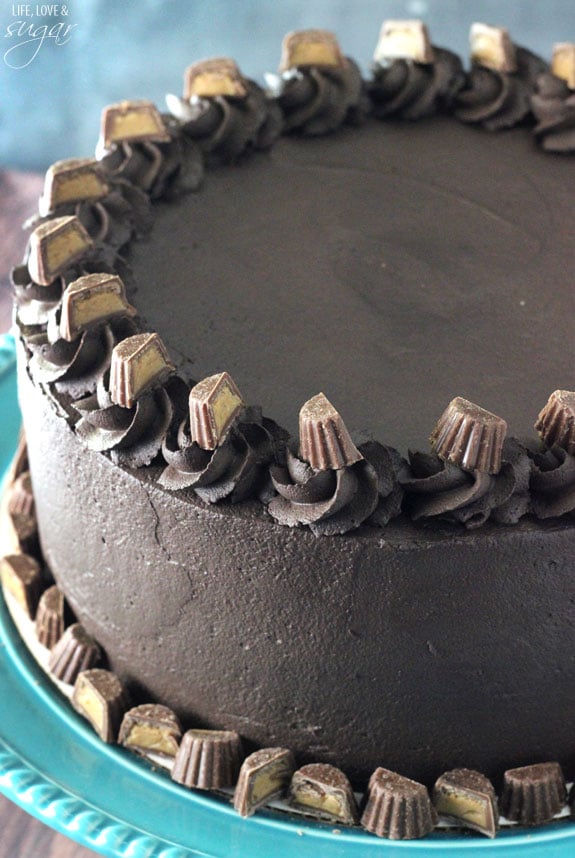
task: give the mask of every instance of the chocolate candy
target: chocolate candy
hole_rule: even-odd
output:
[[[188,100],[193,97],[202,98],[210,98],[220,96],[229,97],[237,99],[244,99],[248,93],[246,82],[234,60],[227,58],[212,58],[195,63],[186,69],[184,75],[184,98]]]
[[[322,392],[305,403],[300,410],[299,419],[300,449],[301,457],[305,460],[316,470],[335,470],[347,467],[362,459],[361,453],[357,450],[341,417]]]
[[[546,446],[551,447],[557,445],[571,455],[575,454],[575,392],[563,390],[556,390],[550,396],[545,406],[539,414],[534,428],[540,435]]]
[[[38,226],[32,233],[30,237],[29,254],[27,266],[31,278],[37,285],[48,286],[68,268],[85,255],[92,247],[92,241],[80,220],[74,216],[66,216],[52,219]]]
[[[235,784],[240,768],[242,753],[240,736],[234,731],[200,730],[188,730],[182,738],[180,746],[174,761],[172,772],[172,779],[190,788],[207,789],[229,788]]]
[[[290,784],[289,797],[290,804],[315,816],[340,823],[352,825],[357,822],[359,816],[356,801],[349,781],[343,772],[332,765],[326,764],[310,764],[304,766],[294,773]]]
[[[0,561],[0,577],[4,588],[10,593],[31,619],[35,617],[43,585],[40,566],[34,558],[26,554],[14,554],[3,557]]]
[[[431,64],[434,58],[433,51],[427,28],[420,20],[388,20],[383,22],[378,42],[374,54],[374,62],[384,65],[394,60],[409,60],[422,64]]]
[[[158,704],[144,704],[131,709],[124,715],[120,729],[118,742],[131,750],[144,754],[154,753],[167,758],[174,758],[178,750],[182,732],[180,722],[172,710],[165,706]]]
[[[100,170],[98,162],[94,159],[70,159],[59,161],[50,166],[46,174],[43,194],[39,200],[39,212],[42,217],[47,216],[56,210],[58,206],[89,200],[94,201],[101,199],[109,193],[109,187]]]
[[[67,684],[74,684],[80,672],[93,667],[99,660],[101,656],[99,645],[87,633],[82,625],[78,623],[74,623],[67,629],[52,650],[48,668],[54,677]]]
[[[551,69],[552,73],[557,77],[565,81],[570,90],[575,89],[575,43],[559,43],[553,46]]]
[[[550,820],[561,810],[566,800],[566,789],[562,770],[558,763],[550,762],[531,765],[506,771],[504,775],[504,782],[500,805],[502,814],[508,819],[526,825],[537,825]]]
[[[8,509],[19,544],[22,550],[27,553],[33,554],[37,546],[37,526],[34,497],[32,488],[30,472],[25,471],[17,477],[9,488],[8,499]]]
[[[108,743],[115,743],[121,721],[128,705],[128,697],[118,677],[110,671],[102,669],[86,670],[79,674],[75,684],[71,700],[76,711],[87,719],[101,739]]]
[[[75,340],[83,331],[117,316],[133,316],[137,311],[128,303],[123,282],[119,276],[102,273],[95,273],[80,277],[69,284],[63,294],[59,330],[61,338],[70,342]]]
[[[146,390],[165,381],[175,368],[169,359],[168,352],[157,333],[142,333],[125,339],[116,345],[112,354],[110,373],[110,395],[112,402],[126,408],[131,408],[142,393]]]
[[[329,31],[318,29],[310,29],[299,31],[292,31],[285,36],[282,45],[282,53],[279,71],[284,72],[291,68],[324,67],[331,67],[340,68],[346,65],[346,61],[335,36]]]
[[[368,787],[366,804],[361,821],[362,826],[377,836],[400,840],[421,838],[431,832],[437,821],[437,816],[426,788],[421,784],[383,768],[378,768],[371,776]]]
[[[497,800],[494,788],[490,781],[481,773],[467,769],[457,769],[445,773],[437,780],[434,786],[432,800],[438,813],[448,817],[463,827],[472,829],[493,838],[498,829],[498,819]]]
[[[52,649],[61,638],[65,629],[65,603],[64,596],[57,586],[53,585],[44,592],[40,599],[36,616],[36,634],[40,643],[48,649]]]
[[[108,106],[102,111],[100,143],[97,149],[109,149],[115,144],[142,142],[169,142],[170,136],[166,129],[160,113],[151,101],[143,100],[136,100],[132,101],[125,101]]]
[[[498,473],[501,467],[502,448],[508,426],[503,419],[460,397],[456,397],[449,404],[439,420],[430,438],[432,446],[441,459],[457,465],[464,470],[493,474]]]
[[[507,29],[488,25],[481,23],[475,23],[471,25],[470,36],[471,56],[472,62],[501,73],[513,73],[517,71],[517,62],[515,48],[511,40]]]
[[[269,748],[256,751],[246,758],[241,767],[238,780],[234,794],[234,807],[242,817],[249,817],[259,808],[274,799],[282,797],[287,791],[295,766],[293,755],[291,751],[281,748]]]
[[[244,407],[245,403],[236,385],[228,373],[224,372],[207,378],[192,388],[189,398],[190,424],[191,438],[200,447],[205,450],[215,450],[223,440],[230,425]]]

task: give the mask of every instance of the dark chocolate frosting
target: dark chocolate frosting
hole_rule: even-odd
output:
[[[170,101],[176,111],[185,138],[192,140],[212,159],[228,162],[236,161],[240,156],[252,148],[264,149],[270,146],[281,132],[282,124],[281,115],[275,102],[267,96],[263,89],[253,81],[245,80],[247,95],[243,98],[235,98],[219,96],[207,99],[194,97],[188,102],[182,98]]]
[[[530,116],[531,104],[531,97],[534,91],[537,78],[547,70],[547,64],[533,53],[522,47],[516,47],[517,71],[512,73],[501,72],[476,64],[472,68],[468,75],[466,84],[455,97],[454,114],[463,122],[479,124],[492,132],[517,125]]]
[[[369,102],[359,68],[353,60],[345,58],[343,67],[324,67],[292,68],[282,74],[277,83],[277,99],[284,116],[285,131],[295,131],[309,136],[322,135],[333,131],[345,123],[357,124],[365,117],[369,109]]]
[[[402,478],[401,482],[406,494],[406,509],[414,520],[438,517],[464,524],[466,528],[479,527],[491,518],[503,524],[516,524],[529,510],[529,484],[531,469],[530,460],[525,449],[514,440],[508,440],[504,443],[502,468],[498,474],[492,475],[476,471],[469,473],[453,464],[444,462],[434,453],[410,453],[410,475]]]
[[[273,485],[279,496],[268,504],[268,510],[275,520],[290,527],[307,524],[316,536],[340,534],[356,529],[372,515],[378,503],[377,475],[374,467],[364,459],[350,466],[336,470],[316,471],[288,449],[286,467],[272,466],[271,471]]]
[[[535,91],[531,100],[532,111],[537,121],[534,133],[541,146],[547,151],[567,153],[575,151],[575,94],[568,86],[566,82],[547,71],[537,78]]]
[[[181,423],[176,437],[168,436],[163,444],[162,453],[168,465],[159,478],[159,483],[166,488],[176,490],[192,487],[197,495],[207,503],[215,503],[229,497],[233,503],[255,496],[266,497],[270,491],[268,467],[275,461],[286,439],[285,434],[274,422],[263,417],[260,410],[252,407],[244,410],[235,420],[221,444],[214,450],[205,450],[191,440],[188,418]]]
[[[77,216],[90,236],[96,244],[102,246],[107,252],[120,250],[134,235],[140,235],[151,227],[152,221],[152,213],[148,198],[139,188],[127,181],[119,179],[112,179],[112,188],[107,195],[96,201],[88,200],[76,203],[59,204],[47,217],[33,217],[27,221],[26,226],[32,228],[52,218],[73,215]]]
[[[466,81],[461,61],[457,55],[443,48],[433,47],[433,62],[428,64],[417,63],[407,60],[396,60],[386,65],[375,65],[372,79],[369,85],[369,92],[373,105],[374,115],[380,119],[395,115],[405,119],[417,120],[450,107],[456,95]]]
[[[82,442],[88,449],[101,452],[110,451],[111,457],[115,463],[133,468],[139,468],[150,464],[159,452],[173,417],[173,405],[170,397],[164,387],[159,386],[142,394],[132,408],[124,408],[112,402],[109,390],[109,372],[99,380],[96,394],[75,402],[73,406],[81,416],[74,430]]]
[[[533,513],[540,519],[546,519],[571,514],[575,511],[575,458],[560,447],[555,446],[550,450],[533,452],[533,464],[530,487],[531,488]]]
[[[179,132],[179,126],[170,114],[163,116],[166,130],[171,138],[166,142],[135,142],[116,145],[108,152],[102,152],[100,163],[104,171],[117,178],[121,178],[143,191],[153,199],[169,197],[195,190],[201,185],[204,173],[204,165],[201,150],[194,142]]]

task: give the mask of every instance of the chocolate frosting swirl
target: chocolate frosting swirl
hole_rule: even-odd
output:
[[[512,438],[504,442],[502,467],[498,475],[490,475],[477,471],[470,474],[453,464],[444,462],[434,453],[409,452],[410,475],[400,479],[406,494],[406,511],[415,520],[437,518],[460,523],[469,529],[477,528],[490,519],[502,524],[516,524],[529,510],[529,482],[531,467],[529,457],[524,447]]]
[[[119,318],[96,326],[81,333],[77,339],[71,342],[64,340],[58,335],[51,336],[44,332],[28,338],[27,345],[32,355],[29,364],[30,371],[36,383],[47,384],[54,383],[58,391],[67,393],[74,399],[96,391],[98,382],[109,367],[114,346],[123,339],[136,333],[138,328],[130,318]],[[57,311],[47,325],[50,330],[52,319],[56,330],[59,320],[59,311]]]
[[[453,113],[463,122],[480,124],[488,130],[493,131],[511,127],[520,123],[531,113],[531,97],[534,91],[537,78],[547,70],[547,64],[536,55],[522,47],[516,47],[517,72],[511,73],[503,73],[478,65],[474,65],[468,75],[466,84],[456,97]]]
[[[102,169],[116,179],[120,178],[149,195],[151,199],[169,198],[197,189],[203,180],[204,172],[204,164],[202,152],[194,142],[182,133],[178,123],[171,115],[161,115],[171,139],[167,142],[147,142],[125,143],[116,146],[108,152],[103,153],[100,162]]]
[[[113,403],[109,391],[109,372],[106,372],[98,384],[96,393],[73,403],[73,407],[81,416],[75,427],[76,434],[84,445],[92,450],[103,452],[108,451],[113,462],[133,469],[149,465],[159,452],[175,412],[172,397],[168,394],[169,383],[164,387],[157,387],[142,394],[132,408],[124,408]]]
[[[208,161],[233,162],[252,148],[261,149],[268,148],[280,134],[282,129],[281,113],[273,100],[269,98],[261,87],[253,81],[246,80],[247,95],[243,98],[217,96],[207,99],[195,97],[188,101],[171,97],[170,104],[177,115],[185,138],[195,142],[207,156]]]
[[[234,503],[253,497],[268,499],[270,495],[269,476],[269,465],[278,461],[278,456],[286,441],[287,434],[271,420],[263,417],[259,408],[250,407],[243,410],[231,426],[223,442],[213,451],[203,449],[190,438],[189,418],[181,422],[176,438],[169,435],[163,443],[162,452],[168,466],[159,478],[159,483],[168,489],[178,490],[190,487],[206,504],[216,503],[227,497]]]
[[[268,511],[279,523],[290,526],[307,525],[316,536],[342,534],[354,529],[375,517],[374,523],[383,524],[400,511],[401,497],[397,485],[395,452],[374,442],[358,447],[364,458],[349,467],[333,470],[318,471],[314,469],[288,449],[286,466],[272,466],[271,473],[273,485],[278,494],[268,505]]]
[[[292,68],[282,74],[277,83],[277,100],[284,116],[285,130],[312,136],[330,133],[345,123],[357,124],[363,120],[369,111],[369,101],[359,68],[353,60],[345,57],[345,65],[341,67],[326,67]]]
[[[405,60],[396,60],[385,66],[375,65],[373,79],[369,85],[369,92],[373,105],[373,113],[378,119],[394,115],[405,119],[416,120],[436,113],[450,107],[456,95],[465,83],[465,76],[461,61],[457,55],[443,48],[433,47],[434,61],[428,65]]]
[[[536,89],[531,100],[532,111],[538,123],[534,130],[535,137],[542,148],[548,151],[566,153],[575,151],[575,92],[568,87],[567,83],[550,72],[546,72],[537,78]]]
[[[96,273],[117,274],[121,264],[115,250],[109,248],[104,244],[96,246],[83,258],[69,267],[48,286],[41,286],[33,281],[28,269],[27,259],[20,265],[14,267],[11,272],[11,284],[17,310],[16,315],[16,322],[25,338],[44,329],[60,305],[63,293],[68,284],[85,274]]]
[[[530,486],[532,498],[532,510],[535,516],[540,519],[554,518],[573,513],[575,509],[575,456],[571,455],[561,448],[556,446],[549,450],[532,452],[532,472]]]
[[[55,217],[77,216],[94,242],[104,248],[108,254],[119,250],[129,242],[134,235],[140,235],[152,227],[153,219],[150,204],[147,196],[140,190],[126,181],[107,178],[112,185],[110,192],[104,198],[58,205],[47,217],[34,216],[25,223],[25,228],[33,228]]]

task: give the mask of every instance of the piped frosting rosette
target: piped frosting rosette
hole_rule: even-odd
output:
[[[538,77],[548,69],[547,64],[533,53],[512,43],[507,30],[480,24],[473,24],[470,36],[472,66],[465,85],[456,97],[453,111],[456,117],[466,123],[479,124],[492,132],[517,125],[530,116],[531,100]]]
[[[502,524],[516,524],[529,510],[529,484],[531,465],[526,450],[515,440],[505,438],[507,426],[504,420],[459,397],[452,401],[440,419],[431,437],[434,453],[410,453],[410,475],[401,479],[406,496],[405,508],[414,520],[439,518],[464,524],[467,529],[479,527],[490,518]]]
[[[268,82],[284,116],[285,130],[312,136],[332,132],[345,123],[357,124],[366,116],[370,108],[369,101],[360,70],[353,60],[344,56],[335,37],[330,32],[322,30],[306,30],[289,33],[284,40],[279,75],[268,75]]]
[[[50,218],[36,227],[31,234],[24,262],[12,270],[11,278],[16,306],[16,322],[25,336],[44,330],[49,320],[60,305],[63,293],[69,283],[83,275],[95,272],[113,273],[114,267],[111,262],[111,256],[102,246],[96,245],[77,215]]]
[[[98,382],[110,365],[113,348],[120,341],[136,333],[136,327],[132,319],[136,312],[128,302],[122,280],[116,275],[97,273],[81,277],[69,284],[63,293],[61,305],[51,315],[45,331],[28,337],[27,345],[31,353],[29,368],[35,382],[43,384],[55,384],[57,390],[64,391],[75,399],[85,394],[94,392]]]
[[[261,149],[269,147],[280,134],[282,126],[281,115],[277,106],[257,83],[244,77],[233,60],[226,58],[214,58],[195,63],[186,70],[184,77],[184,94],[182,98],[171,94],[166,97],[168,108],[179,124],[184,136],[197,144],[209,158],[225,162],[234,162],[251,148]]]
[[[164,346],[157,334],[143,333],[128,338],[116,345],[112,353],[110,370],[99,382],[96,394],[75,402],[74,407],[81,417],[75,427],[78,438],[89,449],[102,452],[109,451],[114,463],[134,468],[150,465],[159,452],[174,415],[174,405],[167,387],[174,368],[169,359]]]
[[[449,50],[432,46],[426,26],[417,20],[402,21],[384,21],[374,56],[373,75],[368,87],[373,106],[374,115],[379,118],[398,116],[405,119],[416,120],[448,108],[466,80],[460,58]]]
[[[278,452],[283,449],[287,436],[274,422],[263,417],[259,408],[247,407],[236,385],[227,373],[221,373],[205,379],[192,389],[189,399],[189,417],[182,421],[176,434],[167,437],[161,450],[168,465],[159,479],[160,484],[171,490],[190,488],[206,503],[216,503],[226,498],[235,503],[250,497],[268,498],[270,493],[269,478],[269,465],[277,461]]]
[[[101,131],[95,154],[104,173],[115,179],[122,179],[144,192],[153,199],[172,196],[197,189],[203,180],[204,164],[202,153],[196,144],[181,132],[179,125],[170,115],[161,115],[153,103],[148,101],[125,101],[106,107],[102,114]]]
[[[533,513],[542,520],[575,513],[575,392],[560,390],[553,393],[539,415],[535,427],[539,434],[543,445],[530,451],[533,459],[531,481],[531,489]]]
[[[566,153],[575,151],[575,44],[563,43],[554,46],[551,70],[539,76],[531,102],[532,110],[537,122],[534,133],[539,144],[547,151]]]
[[[109,253],[120,249],[136,234],[140,234],[151,226],[152,216],[148,198],[143,192],[128,182],[106,173],[96,159],[69,159],[56,162],[47,170],[43,193],[39,201],[39,214],[28,222],[27,226],[35,226],[49,218],[76,215],[95,244],[105,244]]]
[[[306,402],[300,412],[300,456],[288,448],[286,465],[271,467],[272,482],[278,496],[269,502],[268,511],[277,521],[288,526],[307,525],[316,536],[341,534],[357,528],[376,512],[380,499],[379,489],[387,491],[387,496],[393,494],[394,487],[392,459],[388,459],[389,470],[388,474],[380,473],[354,444],[341,417],[323,393]],[[381,515],[390,517],[400,511],[397,495]],[[376,465],[382,465],[386,458],[373,448],[372,452]]]

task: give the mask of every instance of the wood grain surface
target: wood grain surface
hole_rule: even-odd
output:
[[[27,235],[21,224],[36,210],[37,200],[42,188],[43,179],[35,174],[0,172],[0,333],[9,329],[11,316],[11,300],[9,282],[9,273],[12,266],[21,261],[25,247]],[[96,854],[92,851],[79,846],[32,817],[0,794],[0,858],[89,858]],[[4,702],[0,700],[0,712]]]

